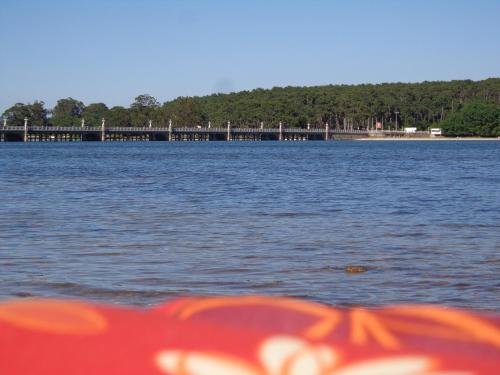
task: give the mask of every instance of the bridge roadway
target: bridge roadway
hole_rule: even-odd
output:
[[[226,141],[249,140],[301,140],[331,140],[364,138],[374,134],[366,130],[344,130],[324,128],[312,128],[308,129],[298,128],[259,128],[205,127],[84,127],[77,126],[73,127],[39,126],[0,126],[0,141],[22,141],[26,142],[35,141],[159,141],[210,141],[217,140]],[[377,135],[404,136],[404,132],[386,131],[382,132],[378,131]]]

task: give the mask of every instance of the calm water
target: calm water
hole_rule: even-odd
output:
[[[500,142],[290,142],[132,143],[0,143],[0,298],[31,296],[75,297],[114,303],[149,305],[180,295],[239,294],[253,293],[294,296],[339,305],[421,302],[500,310]],[[345,265],[368,265],[368,273],[346,274]]]

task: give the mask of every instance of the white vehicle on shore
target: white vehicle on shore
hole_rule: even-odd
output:
[[[442,135],[442,130],[439,128],[432,128],[431,127],[430,132],[431,137],[440,136]]]

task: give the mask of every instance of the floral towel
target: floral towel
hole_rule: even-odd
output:
[[[375,309],[356,308],[342,309],[293,299],[252,296],[236,297],[182,298],[148,309],[126,308],[73,301],[35,299],[0,302],[0,375],[114,374],[233,375],[444,375],[500,374],[500,317],[441,307],[427,306],[394,306]]]

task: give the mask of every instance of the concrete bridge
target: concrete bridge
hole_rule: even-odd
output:
[[[172,125],[165,127],[105,127],[104,125],[99,127],[75,126],[70,127],[58,126],[8,126],[0,127],[0,141],[8,142],[15,141],[25,142],[42,141],[242,141],[246,140],[257,141],[271,140],[276,141],[334,140],[365,138],[371,136],[405,136],[405,132],[385,131],[372,132],[365,130],[346,130],[332,129],[327,125],[323,128],[285,128],[281,125],[277,128],[247,128],[231,127],[229,122],[227,127],[172,127]]]

